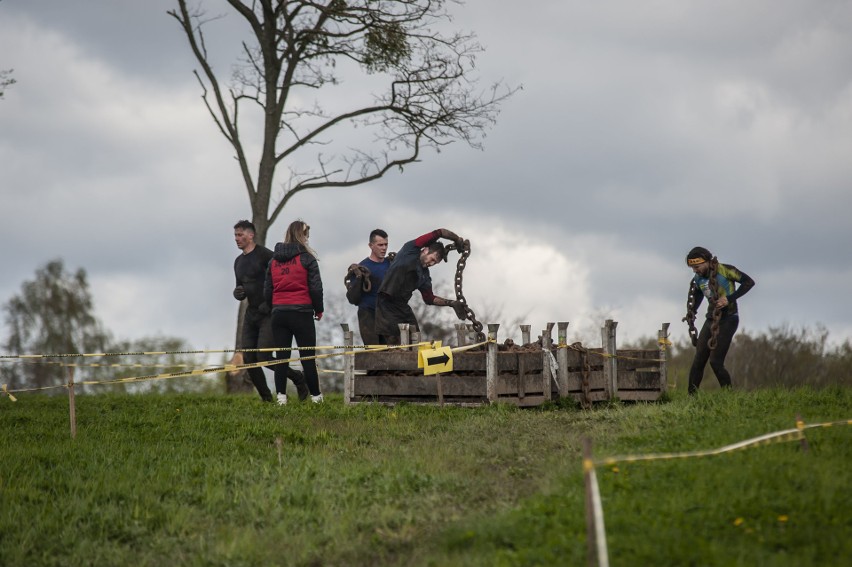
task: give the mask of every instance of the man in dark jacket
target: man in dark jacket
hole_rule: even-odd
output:
[[[263,287],[267,266],[273,255],[272,251],[254,241],[256,232],[254,224],[247,220],[241,220],[234,225],[234,235],[237,246],[242,252],[234,261],[234,269],[236,284],[233,293],[235,299],[247,302],[242,331],[242,349],[264,349],[273,347],[273,339],[270,312],[270,304],[265,300]],[[263,367],[254,367],[246,371],[259,394],[264,401],[273,401],[273,396],[267,383]],[[247,365],[272,360],[272,352],[250,352],[244,352],[243,360]],[[291,378],[297,386],[300,396],[303,400],[308,394],[308,389],[301,371],[291,370]]]
[[[453,241],[458,251],[463,250],[464,240],[451,231],[441,228],[425,234],[403,245],[387,272],[378,293],[376,313],[376,331],[383,343],[391,345],[400,344],[400,332],[398,324],[407,323],[418,329],[416,317],[408,303],[414,291],[419,290],[425,303],[431,305],[453,307],[460,319],[464,318],[463,305],[459,302],[434,295],[429,269],[441,260],[446,260],[446,251],[442,243],[437,241],[441,238]]]

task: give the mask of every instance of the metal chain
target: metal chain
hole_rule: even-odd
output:
[[[483,331],[483,325],[477,320],[474,312],[467,303],[463,293],[463,272],[466,266],[466,262],[471,252],[470,241],[465,239],[463,243],[463,250],[460,251],[460,256],[457,263],[454,285],[456,300],[462,304],[465,313],[465,317],[472,322],[473,328],[476,333],[476,341],[481,342],[485,340],[485,335]],[[452,243],[445,246],[445,250],[456,250],[456,245]]]
[[[351,264],[344,279],[344,283],[347,289],[349,288],[349,284],[355,279],[362,278],[362,290],[367,293],[372,289],[372,283],[370,277],[371,273],[367,267],[356,264]]]
[[[710,268],[708,276],[708,288],[710,291],[710,309],[713,309],[712,315],[711,332],[711,336],[708,342],[708,346],[712,351],[716,348],[722,309],[717,306],[717,302],[719,297],[719,287],[717,279],[718,261],[714,256],[710,261]],[[698,338],[698,334],[695,326],[696,312],[694,293],[696,284],[694,279],[690,286],[687,302],[687,314],[682,320],[688,324],[690,338],[694,346],[697,346]]]
[[[690,285],[687,303],[687,311],[686,316],[681,320],[687,322],[688,326],[689,334],[693,346],[697,346],[698,334],[695,325],[696,314],[695,299],[694,293],[695,295],[696,284],[693,279]]]
[[[717,339],[719,331],[719,326],[722,313],[722,309],[717,305],[720,294],[719,291],[719,285],[717,280],[718,262],[717,258],[713,257],[710,261],[710,267],[708,287],[711,293],[711,305],[713,309],[711,329],[711,337],[708,342],[708,346],[712,352],[717,347]]]

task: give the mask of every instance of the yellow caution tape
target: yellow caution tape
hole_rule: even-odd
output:
[[[7,396],[9,397],[9,398],[12,402],[16,402],[17,398],[8,391],[7,386],[6,384],[2,384],[2,386],[0,386],[0,389],[2,389],[2,393]]]
[[[231,372],[254,368],[272,366],[284,363],[299,362],[305,360],[316,360],[349,354],[363,354],[363,352],[379,352],[377,350],[359,352],[347,351],[280,360],[276,359],[268,361],[237,365],[229,364],[177,372],[164,373],[134,377],[128,377],[111,380],[95,381],[80,381],[73,384],[88,385],[117,384],[188,377],[214,373]],[[31,388],[8,390],[4,387],[2,392],[15,401],[11,393],[29,392],[69,387],[68,383],[57,385]],[[405,345],[382,345],[382,350],[393,350],[406,349],[417,346],[433,344],[428,342]],[[30,357],[100,356],[98,353],[89,355],[22,355],[17,358]],[[291,350],[308,350],[297,346],[289,348],[259,349],[253,350],[270,350],[274,351]],[[170,353],[115,353],[112,355],[147,354],[168,354]],[[347,347],[310,347],[313,348],[351,348]],[[234,351],[215,351],[219,352],[236,352]],[[174,368],[179,365],[169,365]],[[199,352],[210,352],[208,351],[195,351]]]
[[[429,342],[424,342],[390,347],[386,345],[331,345],[295,347],[276,347],[249,349],[190,350],[178,351],[147,351],[100,353],[78,353],[44,354],[0,355],[0,361],[12,359],[68,358],[82,357],[142,356],[146,355],[157,356],[179,354],[212,354],[246,352],[275,352],[283,350],[329,350],[352,349],[379,349],[384,350],[390,348],[407,348],[421,344],[432,344]]]
[[[797,421],[797,428],[770,433],[757,437],[721,447],[717,449],[670,453],[626,455],[602,458],[593,460],[596,465],[611,465],[621,462],[630,462],[690,458],[711,456],[744,449],[755,446],[759,446],[804,439],[804,429],[820,427],[831,427],[837,425],[852,425],[852,419],[839,421],[805,425],[801,420]]]

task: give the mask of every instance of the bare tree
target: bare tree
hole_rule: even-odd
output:
[[[232,146],[250,202],[257,243],[265,244],[268,229],[291,199],[300,192],[312,189],[353,187],[381,178],[389,171],[420,160],[424,148],[436,149],[458,140],[477,148],[486,128],[495,122],[500,103],[516,90],[499,83],[481,92],[476,90],[476,79],[471,76],[476,55],[482,51],[473,34],[457,33],[446,36],[436,29],[451,19],[445,7],[454,0],[225,0],[248,26],[249,38],[241,43],[241,56],[226,86],[214,65],[203,28],[215,20],[200,10],[190,11],[185,0],[177,0],[178,8],[168,12],[179,22],[202,71],[194,72],[203,90],[203,100],[220,132]],[[278,171],[282,171],[281,193],[272,197]],[[262,143],[247,138],[261,127]],[[251,147],[259,147],[256,166],[249,156]],[[339,90],[343,81],[356,84],[345,93]]]

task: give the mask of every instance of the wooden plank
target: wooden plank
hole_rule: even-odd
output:
[[[546,401],[544,395],[538,394],[540,395],[527,395],[522,398],[515,396],[500,396],[497,400],[498,403],[505,403],[515,405],[519,407],[536,407],[541,405]]]
[[[410,404],[415,403],[419,405],[438,406],[439,404],[435,398],[395,397],[379,397],[363,396],[352,401],[353,404],[379,404],[392,407],[400,403],[405,403]],[[443,406],[466,407],[480,407],[488,404],[488,400],[483,398],[461,398],[445,399]]]
[[[618,387],[620,392],[622,389],[633,390],[650,390],[659,391],[662,389],[661,384],[661,375],[659,371],[653,372],[643,372],[619,371],[618,376]]]
[[[662,392],[657,390],[626,390],[622,391],[619,391],[619,399],[625,401],[656,401],[660,399]]]
[[[632,370],[645,367],[660,367],[659,356],[659,351],[641,350],[627,350],[618,352],[618,357],[619,370]]]
[[[582,372],[571,372],[568,374],[567,381],[568,391],[582,391]],[[589,384],[592,389],[604,389],[604,375],[602,370],[589,372]]]
[[[365,396],[432,396],[437,398],[437,381],[436,376],[400,376],[379,375],[375,376],[356,376],[354,382],[354,397]],[[480,396],[485,397],[485,376],[459,376],[451,374],[443,374],[441,378],[444,398],[456,396]]]
[[[602,390],[595,390],[590,392],[590,399],[592,402],[607,401],[608,397],[606,391]],[[573,397],[576,401],[581,402],[583,398],[582,391],[576,392],[570,392],[565,396],[561,397]]]
[[[541,373],[536,374],[526,374],[522,380],[516,375],[506,374],[498,375],[496,383],[496,389],[498,396],[503,395],[514,395],[522,398],[531,395],[543,394]]]
[[[370,352],[355,354],[355,369],[364,371],[369,370],[402,371],[417,370],[417,352],[401,351],[381,352]],[[541,371],[542,365],[541,354],[534,352],[524,352],[520,353],[498,353],[497,360],[497,372],[517,372],[519,358],[522,358],[528,371]],[[486,351],[476,352],[462,352],[453,354],[453,370],[458,372],[473,371],[485,374],[486,368]]]

